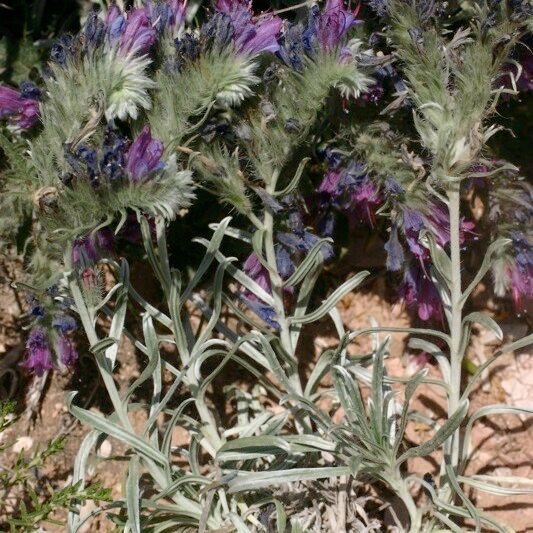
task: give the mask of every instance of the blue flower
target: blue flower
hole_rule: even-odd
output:
[[[251,310],[260,318],[267,324],[277,331],[280,327],[279,323],[276,320],[277,316],[273,308],[270,306],[260,301],[255,301],[245,297],[241,295],[241,299],[247,306]]]
[[[69,315],[63,314],[59,314],[61,315],[56,315],[52,321],[52,326],[62,334],[66,334],[75,330],[77,326],[76,320]]]
[[[396,225],[393,225],[391,229],[389,240],[387,242],[384,246],[387,253],[387,257],[386,266],[389,271],[399,271],[403,267],[404,259],[405,258],[403,248],[400,243],[398,237],[398,231]]]
[[[105,35],[105,26],[104,22],[100,19],[95,11],[91,11],[88,16],[86,20],[84,28],[85,42],[85,46],[89,49],[94,49],[100,46],[103,42]]]
[[[286,248],[280,245],[276,245],[276,259],[277,269],[282,279],[286,280],[294,273],[295,269],[295,265],[289,253]]]

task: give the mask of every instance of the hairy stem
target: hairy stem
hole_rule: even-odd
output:
[[[450,317],[449,322],[451,343],[450,348],[451,377],[448,410],[449,417],[458,409],[461,392],[461,381],[462,359],[463,355],[461,351],[462,325],[461,255],[460,246],[460,193],[458,184],[453,184],[448,191],[450,231],[451,272],[450,295]],[[457,468],[459,459],[459,428],[452,437],[451,450],[451,463],[453,469]]]
[[[280,327],[280,337],[281,343],[284,349],[294,360],[296,367],[298,362],[295,355],[295,350],[291,339],[289,323],[285,314],[283,295],[283,282],[277,270],[277,264],[274,245],[274,222],[272,213],[265,208],[263,225],[265,232],[265,253],[267,262],[270,268],[269,272],[272,289],[272,294],[274,301],[274,307]],[[297,371],[289,376],[291,383],[295,388],[298,393],[302,393],[303,389]],[[267,187],[267,192],[272,195],[275,191],[277,181],[278,173],[274,173],[271,181]]]

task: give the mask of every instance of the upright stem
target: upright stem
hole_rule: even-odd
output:
[[[265,232],[265,253],[267,262],[270,268],[269,272],[277,321],[280,326],[280,337],[281,343],[284,349],[294,360],[297,367],[297,362],[295,352],[290,333],[290,326],[285,313],[283,294],[283,281],[277,271],[277,264],[274,245],[274,222],[272,213],[265,209],[263,225]],[[291,383],[297,392],[301,394],[303,390],[299,376],[297,371],[289,376]],[[278,174],[274,172],[274,175],[267,187],[267,193],[272,194],[275,192]]]
[[[449,324],[451,341],[450,348],[450,361],[451,367],[450,390],[448,406],[449,416],[458,408],[461,391],[462,352],[461,348],[462,326],[461,252],[460,247],[460,197],[459,184],[452,184],[447,193],[449,205],[450,233],[451,268],[450,299],[451,303]],[[457,467],[459,459],[459,429],[453,436],[451,455],[451,464],[453,468]]]

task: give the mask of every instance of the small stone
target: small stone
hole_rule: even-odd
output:
[[[28,436],[23,436],[25,437],[19,437],[13,446],[12,450],[16,453],[18,454],[19,453],[23,450],[30,450],[32,447],[34,442],[33,438],[32,438]]]
[[[101,445],[99,449],[99,453],[100,457],[104,458],[108,458],[111,456],[112,450],[112,444],[108,441],[110,440],[105,440]]]

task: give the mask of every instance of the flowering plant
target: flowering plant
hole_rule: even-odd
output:
[[[114,409],[108,417],[77,406],[73,391],[66,402],[71,414],[92,428],[81,445],[74,470],[74,482],[83,486],[89,455],[110,435],[130,447],[124,499],[81,518],[76,508],[69,515],[69,529],[76,531],[97,512],[116,508],[113,521],[131,531],[197,530],[284,531],[289,519],[295,531],[306,529],[309,500],[291,504],[288,494],[296,488],[325,491],[324,478],[339,492],[339,528],[356,530],[373,528],[356,497],[355,481],[385,486],[397,497],[381,496],[399,528],[411,531],[461,530],[465,520],[503,532],[503,526],[470,502],[465,487],[506,495],[529,493],[528,481],[466,474],[473,423],[493,413],[530,413],[529,409],[498,405],[469,412],[469,395],[488,367],[503,353],[532,344],[532,335],[501,347],[464,382],[463,368],[473,324],[481,324],[502,340],[502,330],[489,315],[475,311],[463,313],[474,290],[491,269],[499,296],[510,289],[520,307],[530,297],[533,257],[527,231],[530,193],[512,164],[489,157],[487,141],[499,130],[491,122],[499,97],[517,92],[515,74],[506,69],[509,55],[528,27],[526,3],[466,2],[450,24],[442,22],[445,4],[396,0],[369,2],[382,33],[368,37],[358,15],[340,0],[327,0],[322,7],[302,5],[297,17],[284,21],[275,13],[255,13],[248,0],[218,0],[198,27],[193,27],[184,1],[150,1],[125,11],[112,4],[105,13],[90,13],[79,35],[62,37],[53,47],[41,87],[0,88],[0,113],[16,137],[1,143],[14,165],[6,186],[11,195],[22,178],[31,190],[24,208],[33,211],[31,325],[25,366],[38,374],[76,361],[71,332],[80,324]],[[367,270],[353,274],[317,301],[318,281],[337,254],[338,225],[344,220],[352,231],[364,227],[384,235],[385,267],[398,278],[398,298],[416,309],[420,327],[402,328],[373,322],[354,331],[346,329],[336,305],[371,275]],[[187,252],[189,244],[167,242],[170,224],[187,224],[187,211],[204,190],[218,199],[227,215],[210,225],[211,235],[194,240],[206,253],[192,271],[176,269],[172,251]],[[490,203],[494,231],[483,260],[464,288],[461,247],[477,238],[479,230],[464,208],[464,200],[481,188]],[[422,384],[443,389],[447,400],[447,417],[441,424],[429,419],[433,435],[415,447],[404,438],[410,422],[421,418],[411,408],[416,389]],[[430,377],[425,368],[410,376],[389,376],[385,365],[392,333],[409,333],[410,347],[436,359],[439,377]],[[302,374],[303,328],[331,319],[339,341],[323,352],[306,377]],[[112,376],[126,338],[147,362],[138,378],[121,394]],[[133,279],[124,242],[144,256],[161,292],[158,301]],[[432,455],[444,451],[440,471],[423,478],[405,468],[411,458]],[[246,375],[247,385],[226,387],[227,403],[218,405],[220,383],[230,368]],[[131,401],[144,383],[152,382],[147,405]],[[357,339],[370,335],[371,352],[353,355]],[[187,434],[186,445],[173,446],[172,435],[177,426]],[[334,423],[325,399],[343,410],[343,419]],[[129,414],[136,409],[144,413],[143,428],[135,427]],[[511,210],[518,212],[516,225],[498,222]],[[382,104],[388,124],[367,110]],[[511,89],[499,80],[504,70],[511,79]],[[421,486],[427,495],[425,502],[416,492]],[[367,404],[361,391],[371,386]]]

